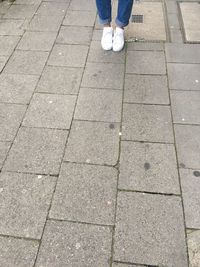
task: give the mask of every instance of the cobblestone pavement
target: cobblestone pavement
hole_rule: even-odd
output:
[[[101,32],[96,17],[95,0],[16,0],[14,4],[0,2],[0,188],[0,267],[122,267],[140,266],[159,267],[189,267],[200,267],[200,54],[200,45],[184,43],[181,31],[182,27],[178,5],[174,0],[163,2],[166,24],[166,42],[128,42],[122,53],[102,52],[99,42]]]

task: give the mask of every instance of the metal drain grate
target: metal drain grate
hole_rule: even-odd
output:
[[[132,15],[131,18],[131,22],[134,23],[143,23],[143,15]]]

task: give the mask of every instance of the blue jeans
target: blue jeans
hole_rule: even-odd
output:
[[[129,20],[131,15],[133,3],[133,0],[118,0],[118,8],[117,17],[115,21],[118,26],[123,27],[127,26],[129,24]],[[96,2],[99,18],[101,24],[107,24],[111,22],[112,18],[112,13],[111,0],[96,0]]]

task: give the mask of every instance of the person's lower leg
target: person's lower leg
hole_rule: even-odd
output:
[[[110,25],[112,18],[111,12],[112,14],[111,0],[96,0],[96,4],[99,18],[100,23],[106,27],[110,27],[112,25]]]
[[[119,0],[118,3],[118,8],[117,17],[115,21],[117,26],[118,27],[123,28],[129,24],[129,20],[132,12],[133,0]]]

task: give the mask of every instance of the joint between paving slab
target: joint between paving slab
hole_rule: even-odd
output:
[[[128,40],[126,41],[127,45],[130,43],[145,44],[150,44],[148,43],[155,44],[163,44],[163,48],[157,49],[159,48],[155,49],[151,48],[145,49],[139,48],[129,49],[127,46],[127,51],[149,51],[156,52],[160,52],[164,51],[164,47],[165,41],[159,42],[161,41],[152,40],[144,41],[146,40],[135,41],[137,40],[129,41]]]
[[[77,94],[63,93],[49,92],[35,91],[35,93],[40,94],[55,95],[70,96],[77,96]]]
[[[38,243],[40,240],[41,239],[32,238],[28,237],[24,237],[11,235],[4,234],[0,234],[0,237],[9,238],[19,239],[17,240],[21,239],[19,240],[33,241]]]
[[[47,221],[61,222],[65,222],[77,224],[90,225],[96,226],[107,227],[112,229],[115,226],[112,224],[105,224],[95,223],[83,221],[74,220],[62,219],[61,219],[49,217],[48,216]]]
[[[196,231],[200,231],[200,228],[188,228],[185,230],[189,230],[193,232]],[[188,234],[188,233],[187,232],[187,234]]]
[[[37,175],[35,176],[40,175],[47,177],[54,177],[54,178],[59,176],[59,174],[50,174],[44,173],[30,172],[18,171],[6,170],[2,169],[0,172],[13,173],[23,174],[32,175]]]
[[[80,44],[76,43],[77,44],[73,43],[57,43],[55,39],[55,43],[53,44],[58,44],[60,46],[80,46]],[[81,46],[90,47],[90,44],[81,44]],[[58,33],[60,31],[60,27],[59,29]],[[74,68],[76,68],[75,66]],[[79,66],[78,68],[80,68]]]
[[[199,65],[200,63],[190,62],[191,63],[187,62],[181,62],[177,61],[175,62],[171,61],[167,61],[167,65],[169,63],[178,64],[191,65]]]
[[[133,266],[134,267],[135,265],[139,267],[140,266],[145,267],[143,266],[148,267],[160,267],[157,265],[151,265],[147,264],[135,263],[130,262],[118,261],[117,260],[113,262],[117,263]],[[125,265],[124,267],[126,267]]]
[[[111,121],[97,120],[93,120],[79,119],[73,119],[73,121],[82,122],[90,122],[97,123],[101,122],[99,123],[110,124],[120,124],[120,121]]]
[[[96,89],[97,90],[101,89],[99,90],[105,90],[118,91],[122,91],[122,89],[116,88],[117,89],[113,88],[103,87],[105,88],[99,87],[93,87],[89,86],[85,87],[86,86],[81,86],[81,88],[95,89],[94,90]]]
[[[188,90],[190,89],[186,90],[188,89],[171,89],[170,87],[170,91],[174,91],[183,92],[181,91],[186,92],[199,92],[199,90],[193,90],[195,89]]]
[[[200,124],[196,123],[198,124],[190,123],[186,122],[188,123],[174,122],[172,123],[175,125],[181,125],[188,126],[186,125],[191,126],[199,126]]]
[[[158,142],[154,141],[150,141],[136,140],[123,139],[120,141],[125,142],[123,141],[128,142],[142,143],[147,144],[163,144],[170,145],[174,145],[174,143],[170,142],[162,142],[156,141]],[[123,133],[122,136],[123,138]]]
[[[165,104],[151,103],[138,102],[134,102],[124,101],[124,104],[132,104],[139,105],[143,106],[141,105],[148,106],[165,106],[169,107],[171,105],[169,104]]]
[[[140,73],[135,73],[133,72],[129,73],[131,72],[126,72],[126,75],[132,75],[147,76],[166,76],[166,72],[165,74],[154,74]],[[162,51],[157,51],[159,52],[164,52]],[[152,51],[155,52],[156,52],[156,51]],[[170,63],[172,62],[167,62]],[[145,51],[147,51],[146,49]],[[132,50],[131,52],[133,52]],[[173,61],[172,63],[174,63]]]
[[[76,164],[79,165],[77,164],[81,165],[85,165],[96,166],[107,167],[114,168],[118,170],[118,162],[117,162],[113,165],[111,165],[103,163],[102,164],[98,163],[82,162],[76,162],[63,159],[63,161],[61,162],[66,163]]]
[[[154,192],[148,191],[136,190],[126,189],[118,188],[118,191],[121,192],[129,192],[143,194],[155,195],[170,196],[176,196],[180,197],[181,195],[182,194],[170,193]]]
[[[64,131],[68,132],[69,130],[69,128],[59,128],[45,127],[33,126],[23,125],[23,120],[20,126],[20,128],[25,128],[40,129],[46,129],[53,130]]]
[[[133,38],[126,39],[125,42],[128,43],[163,43],[163,45],[166,41],[167,40],[163,40],[147,39],[143,38],[131,37]],[[152,50],[155,51],[163,51],[161,50]],[[142,51],[144,50],[140,50],[138,51]],[[149,51],[151,51],[150,49]]]
[[[10,105],[14,105],[27,106],[30,104],[28,103],[21,103],[9,102],[1,101],[0,99],[0,103],[3,104]]]

